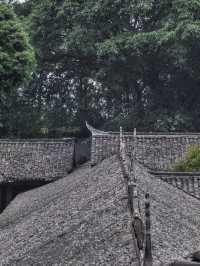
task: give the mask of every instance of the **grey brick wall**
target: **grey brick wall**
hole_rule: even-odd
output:
[[[127,133],[123,136],[126,144],[127,152],[132,152],[134,147],[135,146],[136,152],[136,157],[138,161],[142,163],[146,166],[152,169],[167,169],[176,161],[182,158],[188,146],[192,144],[200,144],[200,134],[142,134],[138,133],[135,140],[135,144],[133,136]],[[106,158],[112,155],[117,153],[119,149],[119,134],[113,133],[106,134],[94,134],[92,137],[91,162],[92,165],[94,165]]]

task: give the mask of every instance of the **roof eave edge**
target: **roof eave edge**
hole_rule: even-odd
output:
[[[92,133],[92,136],[101,135],[109,135],[109,133],[107,132],[96,129],[93,127],[86,121],[85,124],[86,122],[86,126],[88,130]]]

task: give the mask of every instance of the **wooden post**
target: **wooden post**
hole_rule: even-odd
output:
[[[137,241],[137,245],[139,250],[143,250],[144,242],[144,225],[142,220],[141,217],[136,216],[135,218],[134,216],[133,224],[135,236]]]
[[[133,215],[134,210],[133,209],[133,185],[131,184],[132,185],[128,185],[128,203],[131,214]]]
[[[135,181],[133,184],[133,200],[134,198],[133,203],[134,216],[140,217],[140,213],[139,198],[138,193],[137,184]]]
[[[144,259],[143,266],[151,266],[153,265],[152,250],[151,239],[151,235],[150,214],[150,202],[149,195],[150,194],[146,193],[145,198],[146,198],[145,203],[145,208],[146,226],[146,235]]]
[[[122,133],[122,128],[120,125],[120,129],[119,142],[119,152],[121,158],[122,156],[122,137],[123,131]]]
[[[122,144],[123,132],[123,130],[121,126],[120,127],[120,144]]]
[[[196,195],[195,186],[195,177],[191,177],[191,183],[192,191],[193,195]]]
[[[184,185],[185,187],[184,181],[183,177],[182,179],[181,177],[181,189],[184,190]]]
[[[137,131],[136,133],[136,128],[134,128],[133,137],[133,145],[132,160],[132,165],[133,179],[135,183],[137,178],[136,175],[136,163],[135,165],[136,157],[136,137]]]
[[[140,251],[141,250],[143,249],[144,237],[144,225],[141,216],[139,202],[137,187],[137,184],[135,183],[132,184],[133,192],[133,203],[132,201],[133,207],[133,224],[135,235],[137,241],[137,245]]]
[[[190,191],[189,181],[186,177],[185,181],[186,185],[186,192],[189,193]]]

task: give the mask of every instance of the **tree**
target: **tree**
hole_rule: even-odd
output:
[[[4,128],[4,131],[12,131],[12,127],[10,117],[14,116],[15,110],[14,103],[18,94],[17,89],[24,86],[30,79],[36,62],[35,59],[34,51],[29,42],[28,37],[20,23],[11,9],[5,4],[0,4],[0,108],[0,116],[1,128]]]
[[[21,25],[12,11],[6,4],[0,4],[0,66],[1,92],[9,92],[15,89],[24,84],[28,80],[30,79],[33,69],[35,62],[34,52],[32,47],[30,46],[27,35],[24,31]]]
[[[143,130],[200,130],[198,120],[200,116],[199,69],[198,59],[200,54],[199,39],[199,12],[200,0],[168,0],[164,1],[146,0],[108,0],[86,1],[71,0],[37,1],[25,1],[21,14],[26,14],[30,17],[29,10],[32,10],[31,15],[30,34],[37,52],[39,66],[38,73],[39,82],[37,88],[37,96],[41,96],[43,111],[50,127],[68,125],[61,119],[56,120],[56,112],[61,118],[64,113],[71,124],[81,126],[86,118],[97,125],[107,122],[106,126],[112,123],[114,130],[118,129],[118,125],[122,124],[127,129],[131,129],[135,126]],[[65,92],[63,97],[63,87]]]
[[[78,1],[54,1],[48,2],[47,0],[43,5],[36,8],[32,18],[32,25],[31,29],[34,46],[36,47],[39,65],[41,68],[41,72],[46,73],[45,81],[47,94],[52,96],[57,93],[57,103],[62,97],[63,92],[60,84],[65,84],[65,89],[68,96],[63,104],[68,106],[73,104],[71,115],[75,127],[79,127],[82,132],[85,130],[85,119],[94,122],[98,116],[101,120],[100,108],[102,107],[99,100],[101,93],[93,79],[96,68],[96,52],[94,48],[95,36],[95,30],[88,31],[87,26],[83,24],[81,28],[81,10],[83,7],[83,3],[79,5]],[[56,108],[61,108],[55,105],[56,97],[49,97],[54,99],[54,112],[56,112]],[[49,76],[51,77],[51,84],[48,82]],[[54,84],[54,88],[52,91],[52,84]],[[63,127],[67,124],[63,122]],[[54,118],[52,114],[50,118]],[[70,119],[65,119],[69,121]],[[55,128],[55,123],[53,123]]]
[[[200,0],[194,0],[189,2],[185,0],[179,0],[173,1],[170,0],[166,1],[136,1],[132,9],[132,24],[129,23],[129,29],[123,26],[122,30],[108,37],[102,42],[98,44],[100,57],[107,66],[107,75],[103,76],[103,81],[112,84],[114,80],[112,74],[114,71],[116,80],[112,87],[118,87],[120,81],[124,80],[124,85],[120,85],[123,90],[130,86],[133,95],[128,90],[128,95],[139,100],[143,109],[140,119],[148,129],[159,129],[159,124],[163,129],[163,123],[159,123],[160,119],[168,124],[171,120],[171,126],[166,124],[166,128],[174,128],[174,130],[184,130],[182,127],[183,123],[182,118],[187,122],[189,117],[190,122],[187,126],[192,125],[189,130],[199,130],[199,126],[197,122],[200,116],[199,107],[200,98],[199,87],[199,81],[200,71],[198,61],[200,50],[199,42],[200,20],[199,12],[200,8]],[[132,110],[128,111],[127,119],[133,114],[137,106],[132,102]],[[132,116],[132,121],[137,120],[138,114],[136,111],[136,120]],[[125,80],[131,81],[126,85]],[[125,103],[129,102],[125,97]],[[176,118],[181,116],[181,120]]]

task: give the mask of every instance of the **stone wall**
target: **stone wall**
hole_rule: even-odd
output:
[[[167,135],[156,133],[158,134],[144,134],[138,133],[134,140],[133,135],[125,133],[123,137],[126,144],[126,148],[128,153],[132,152],[135,146],[136,152],[136,156],[137,160],[146,166],[152,169],[168,169],[176,161],[182,158],[188,146],[192,144],[200,144],[200,134],[165,134]],[[119,134],[115,133],[108,133],[96,134],[94,131],[92,137],[91,161],[92,165],[94,165],[106,158],[114,154],[118,153],[119,149]]]
[[[55,180],[65,175],[72,170],[74,161],[74,148],[75,142],[73,138],[67,138],[69,139],[54,140],[47,139],[45,140],[16,140],[0,139],[0,182],[5,183],[18,180],[18,181],[27,180],[43,180],[50,181]]]

